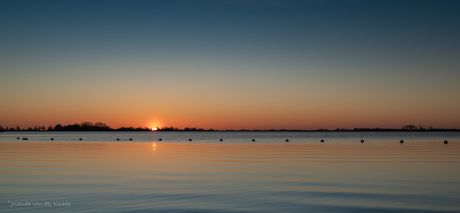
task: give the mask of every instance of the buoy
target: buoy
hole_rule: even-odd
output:
[[[22,138],[22,140],[28,140],[28,138]]]
[[[223,139],[218,140],[221,141],[223,141]]]
[[[115,139],[118,141],[119,141],[119,138]]]
[[[192,139],[189,139],[189,141],[192,141]]]
[[[79,138],[79,140],[82,140],[82,138]]]
[[[54,138],[51,138],[51,140],[54,140]]]
[[[20,139],[18,136],[17,139]]]
[[[324,142],[324,140],[321,140],[321,142]]]
[[[131,141],[132,141],[132,138],[128,139]]]
[[[447,144],[449,142],[446,140],[445,139],[444,144]]]
[[[404,141],[402,140],[400,140],[400,143],[404,143]]]
[[[285,142],[289,142],[289,139],[286,139]]]
[[[255,139],[252,139],[252,142],[255,142]]]
[[[365,140],[361,140],[361,143],[365,142],[363,141]]]
[[[162,141],[161,137],[159,140],[160,141]]]

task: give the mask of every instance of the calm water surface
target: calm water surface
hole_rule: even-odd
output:
[[[239,132],[82,132],[2,132],[0,138],[0,212],[460,212],[460,133],[456,132]],[[405,142],[400,144],[402,138]]]

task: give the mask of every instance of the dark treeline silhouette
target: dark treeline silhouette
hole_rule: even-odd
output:
[[[117,131],[153,131],[150,128],[146,127],[136,127],[138,128],[130,127],[122,127],[114,130]]]
[[[460,129],[450,129],[438,128],[434,128],[430,126],[427,128],[423,128],[422,126],[418,127],[414,125],[405,125],[407,126],[403,126],[401,129],[383,128],[359,128],[347,129],[343,128],[331,129],[322,129],[310,130],[280,129],[266,129],[268,130],[252,129],[253,130],[245,129],[234,130],[232,129],[222,130],[218,130],[212,129],[204,130],[203,128],[199,128],[193,127],[194,128],[186,127],[183,129],[178,128],[173,126],[160,128],[158,126],[156,131],[301,131],[305,132],[314,131],[460,131]]]
[[[157,127],[157,131],[301,131],[305,132],[314,131],[377,131],[460,131],[460,129],[454,129],[434,128],[431,126],[425,128],[422,126],[418,127],[414,125],[404,125],[401,129],[383,128],[355,128],[351,129],[339,128],[330,130],[328,129],[304,130],[286,129],[272,129],[264,130],[256,129],[250,130],[246,129],[232,130],[234,129],[220,130],[216,130],[211,128],[206,130],[202,128],[190,127],[186,127],[183,129],[171,126],[169,127]],[[35,126],[34,128],[30,127],[26,129],[21,129],[18,125],[14,128],[0,126],[0,132],[7,131],[154,131],[147,127],[122,127],[117,129],[113,129],[104,123],[100,122],[93,123],[91,122],[83,122],[79,124],[77,123],[73,124],[65,125],[58,124],[53,127],[51,125],[46,128],[45,126]]]
[[[155,127],[158,129],[155,131],[216,131],[213,129],[204,130],[203,128],[189,127],[185,127],[184,129],[180,129],[176,127],[171,126],[169,127],[165,127],[161,128],[159,127]]]
[[[70,124],[65,126],[58,124],[53,128],[48,128],[49,131],[103,131],[114,130],[112,129],[104,123],[100,122],[96,122],[94,125],[92,122],[83,122],[80,124],[76,123],[71,125]]]
[[[1,125],[0,127],[0,131],[6,130],[9,131],[151,131],[151,129],[146,127],[136,127],[138,128],[130,127],[122,127],[117,129],[113,129],[104,123],[100,122],[97,122],[93,124],[92,122],[83,122],[79,124],[78,123],[66,125],[57,124],[54,127],[50,125],[47,129],[45,126],[35,126],[34,128],[30,127],[26,129],[22,129],[18,126],[15,128],[9,128],[7,126],[5,130]]]

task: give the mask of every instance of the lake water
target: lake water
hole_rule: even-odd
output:
[[[0,136],[0,212],[424,212],[460,212],[460,132],[2,132]]]

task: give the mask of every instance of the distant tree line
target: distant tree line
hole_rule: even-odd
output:
[[[161,127],[156,127],[157,130],[155,131],[216,131],[213,129],[204,130],[203,128],[189,127],[185,127],[184,129],[180,129],[176,127],[171,126],[169,127],[165,127],[159,128]]]
[[[78,123],[66,125],[58,124],[53,127],[53,126],[49,125],[47,129],[45,126],[35,126],[34,128],[30,127],[26,129],[22,129],[18,126],[14,128],[10,128],[6,127],[5,130],[0,124],[0,131],[151,131],[151,129],[147,127],[136,127],[138,128],[130,127],[122,127],[117,129],[113,129],[111,128],[106,124],[102,122],[98,122],[94,123],[90,122],[86,121],[88,122],[83,122],[79,124]]]
[[[79,124],[77,123],[73,124],[65,125],[58,124],[53,127],[51,125],[46,128],[45,126],[35,126],[34,128],[30,127],[24,129],[17,126],[15,128],[6,126],[6,128],[0,125],[0,132],[5,131],[154,131],[147,127],[123,127],[116,129],[111,128],[104,123],[100,122],[93,123],[87,121]],[[381,128],[355,128],[353,129],[339,128],[331,130],[326,129],[306,130],[295,130],[281,129],[277,130],[273,129],[263,130],[257,129],[249,130],[245,129],[235,130],[231,129],[223,130],[216,130],[211,128],[206,130],[202,128],[190,127],[186,127],[183,129],[171,126],[169,127],[156,127],[156,131],[460,131],[460,129],[454,129],[434,128],[430,126],[426,128],[422,126],[408,125],[404,125],[401,129]]]
[[[158,126],[156,131],[302,131],[306,132],[311,131],[460,131],[460,129],[450,129],[438,128],[434,128],[430,125],[427,129],[422,126],[418,127],[414,125],[405,125],[407,126],[403,126],[401,129],[385,128],[358,128],[348,129],[344,128],[330,129],[303,130],[299,130],[291,129],[292,130],[284,129],[269,129],[265,130],[255,129],[249,130],[251,129],[246,129],[232,130],[234,129],[220,130],[210,129],[206,130],[202,128],[196,128],[186,127],[183,129],[177,128],[172,126],[160,128]]]

